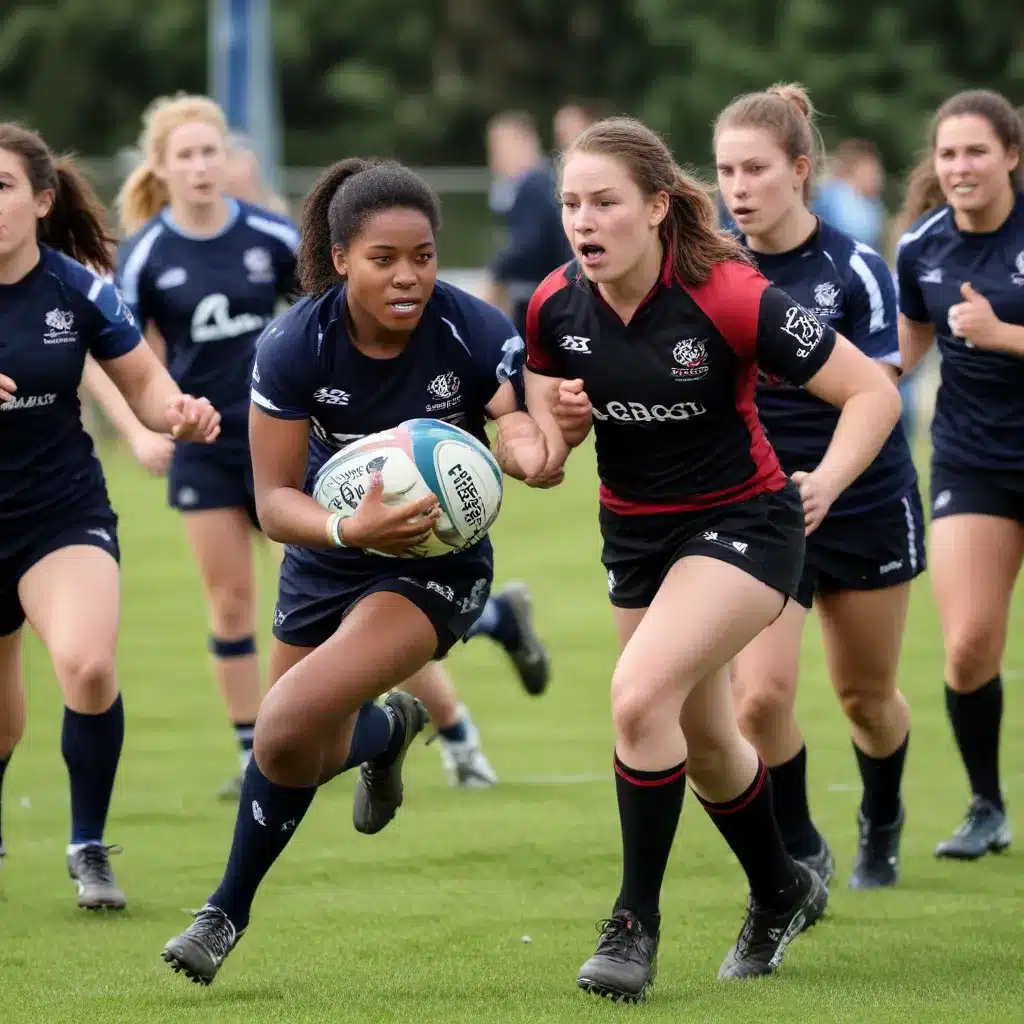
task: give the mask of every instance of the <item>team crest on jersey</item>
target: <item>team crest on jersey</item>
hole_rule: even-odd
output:
[[[73,343],[77,341],[77,333],[72,330],[74,323],[74,316],[72,312],[58,309],[54,309],[45,314],[45,324],[48,329],[43,336],[44,344],[62,344]]]
[[[706,376],[709,371],[706,347],[702,340],[694,338],[690,338],[679,341],[675,346],[672,354],[679,367],[672,367],[672,375],[675,380],[689,381],[698,380]]]
[[[814,292],[814,300],[817,306],[830,310],[834,309],[838,303],[839,291],[838,287],[832,282],[822,282],[815,287]]]
[[[1015,265],[1016,273],[1012,275],[1011,279],[1015,285],[1024,285],[1024,249],[1017,256],[1015,260]]]
[[[428,393],[435,401],[428,403],[426,410],[431,415],[451,409],[460,402],[461,379],[451,370],[436,376],[427,386]]]
[[[253,247],[245,251],[243,255],[243,262],[248,274],[249,282],[254,283],[268,283],[274,281],[274,274],[272,257],[267,249],[260,247]]]
[[[800,349],[796,354],[798,358],[806,358],[817,346],[823,337],[824,329],[822,325],[809,311],[798,305],[794,305],[788,308],[781,328],[798,342]]]

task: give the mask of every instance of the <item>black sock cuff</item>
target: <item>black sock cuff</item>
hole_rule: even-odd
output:
[[[641,787],[656,787],[670,784],[684,778],[686,770],[686,761],[665,769],[656,771],[643,771],[631,768],[623,763],[615,752],[614,757],[614,770],[616,775],[628,783]]]
[[[76,711],[65,705],[64,710],[65,717],[95,720],[99,719],[105,716],[115,715],[121,713],[123,709],[122,693],[119,691],[114,700],[108,708],[101,712],[95,713],[86,713]]]
[[[909,743],[909,729],[902,741],[896,749],[888,755],[880,758],[869,754],[862,750],[855,741],[851,739],[851,744],[854,750],[856,758],[871,763],[880,763],[888,761],[898,756],[902,756],[906,753]]]
[[[746,790],[731,800],[721,803],[715,803],[706,800],[699,795],[695,793],[699,801],[709,814],[716,815],[728,815],[744,810],[750,803],[756,799],[766,785],[770,785],[768,767],[759,758],[757,771],[753,780]]]
[[[977,697],[982,697],[1002,692],[1002,682],[1001,673],[998,673],[973,691],[962,691],[954,689],[947,681],[945,685],[947,699],[962,700],[970,700]]]

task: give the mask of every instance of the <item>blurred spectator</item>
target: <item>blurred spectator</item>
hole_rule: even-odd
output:
[[[554,144],[556,151],[560,152],[566,149],[577,136],[592,123],[604,116],[596,103],[571,101],[564,104],[556,111],[553,121]]]
[[[886,214],[880,197],[884,186],[885,176],[877,148],[872,142],[859,139],[849,139],[841,142],[835,153],[833,176],[820,187],[814,209],[825,221],[859,241],[881,252],[884,243]]]
[[[287,202],[268,185],[264,179],[257,155],[244,135],[234,132],[228,135],[227,194],[236,198],[289,217],[290,211]]]
[[[508,234],[507,243],[494,257],[489,268],[490,282],[482,294],[485,299],[506,311],[520,331],[524,333],[527,306],[535,288],[550,272],[571,258],[572,254],[562,228],[560,204],[557,200],[554,166],[544,155],[535,124],[528,113],[508,110],[495,116],[489,123],[487,137],[488,162],[493,176],[490,198],[491,211],[505,221]]]

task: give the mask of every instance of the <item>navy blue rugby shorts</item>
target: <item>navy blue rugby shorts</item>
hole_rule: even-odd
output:
[[[176,444],[168,478],[168,504],[184,513],[225,508],[241,508],[246,512],[255,527],[260,528],[256,512],[251,460],[247,437],[233,431],[221,436],[212,444],[181,442]]]
[[[924,572],[926,567],[924,512],[918,488],[914,486],[899,498],[858,514],[826,518],[807,539],[805,563],[796,599],[804,608],[812,608],[814,595],[853,590],[878,590],[908,582]]]
[[[989,470],[958,465],[933,457],[931,472],[931,516],[933,520],[956,515],[984,515],[1007,519],[1024,524],[1024,474],[1017,472]]]
[[[25,620],[25,613],[19,597],[18,586],[23,576],[47,555],[66,547],[82,545],[101,548],[120,563],[120,552],[117,535],[117,517],[108,504],[69,512],[65,507],[53,514],[34,517],[30,524],[0,524],[0,636],[10,635],[20,629]]]
[[[489,595],[493,577],[493,559],[490,543],[486,539],[467,552],[423,559],[387,559],[373,555],[364,560],[331,552],[314,552],[286,547],[279,578],[278,597],[274,613],[273,634],[280,642],[299,647],[317,647],[330,638],[356,603],[374,593],[385,591],[402,595],[423,612],[434,626],[438,640],[434,658],[443,658],[478,618]]]

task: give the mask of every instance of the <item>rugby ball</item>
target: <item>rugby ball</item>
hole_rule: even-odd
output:
[[[356,513],[374,473],[381,473],[383,486],[382,501],[393,507],[433,494],[438,500],[441,515],[427,540],[400,557],[415,558],[440,556],[461,550],[480,541],[492,526],[500,510],[503,493],[502,471],[488,448],[469,433],[456,426],[427,417],[408,420],[391,429],[363,437],[337,452],[318,471],[311,494],[319,504],[348,518]]]

